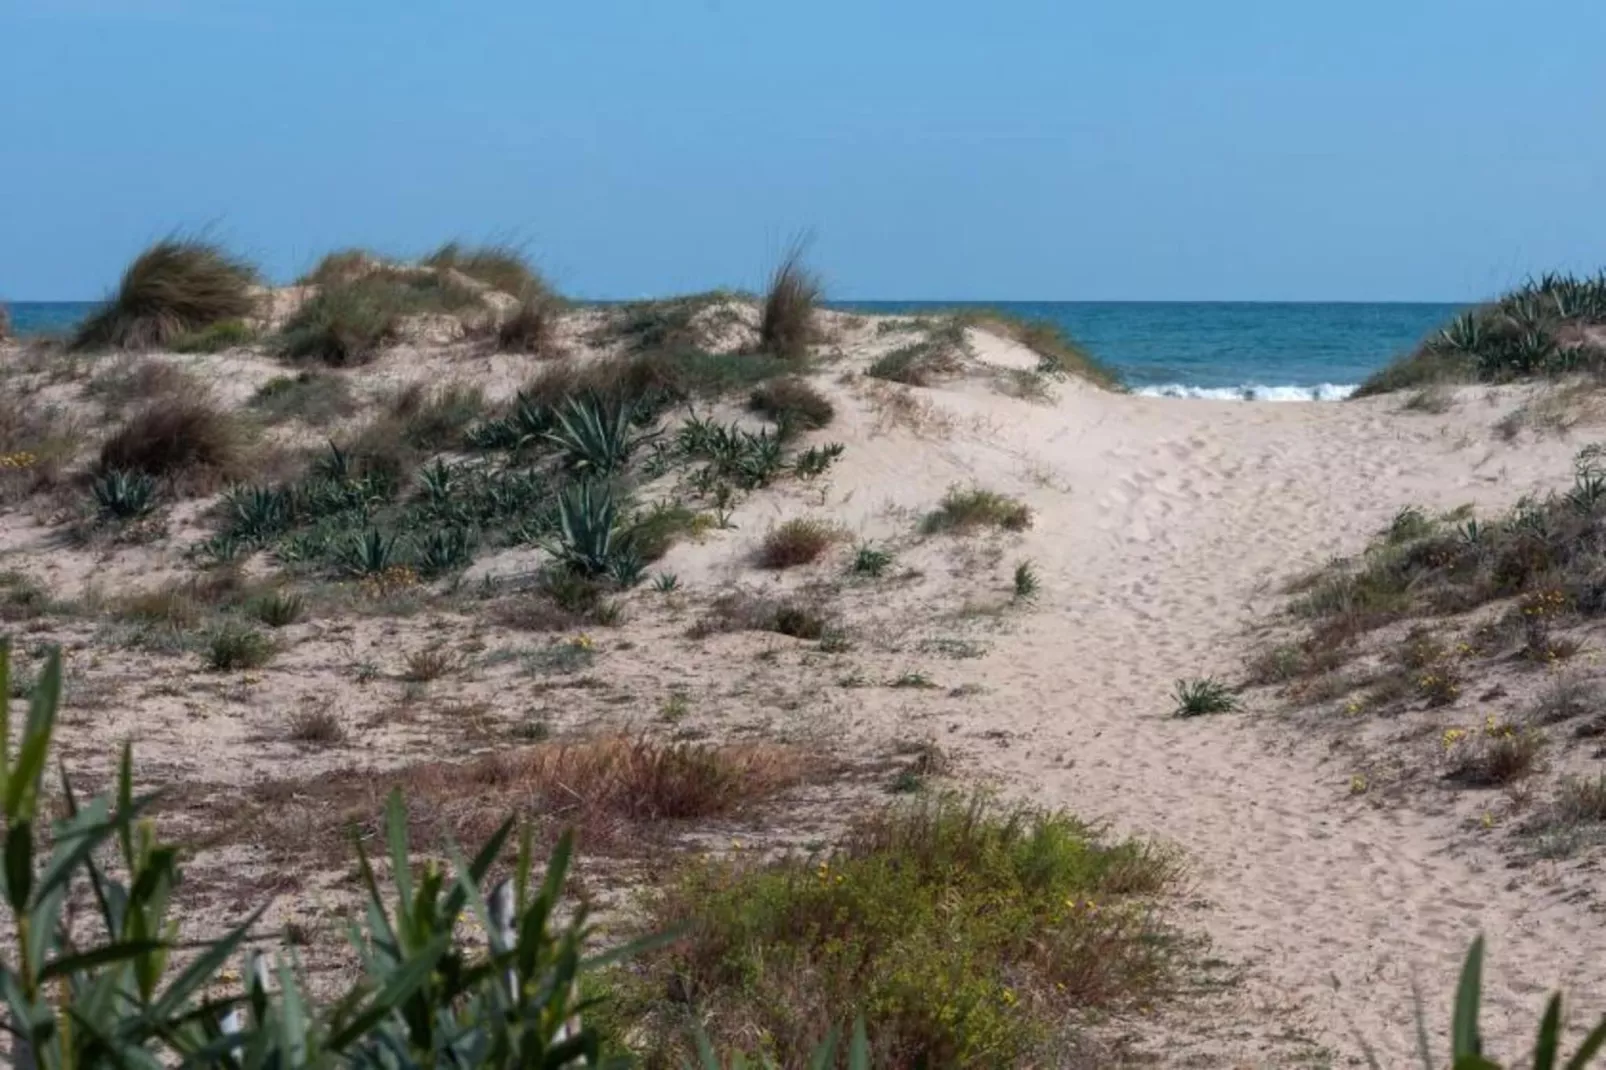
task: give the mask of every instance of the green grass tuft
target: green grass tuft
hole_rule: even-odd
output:
[[[937,508],[923,519],[921,529],[924,534],[967,534],[985,527],[995,527],[1010,531],[1023,531],[1031,526],[1032,516],[1030,508],[1023,503],[998,493],[978,487],[966,489],[951,488]]]
[[[821,286],[818,278],[803,265],[801,244],[796,244],[788,251],[772,275],[762,306],[760,326],[760,344],[762,351],[793,362],[807,356],[808,350],[816,335],[815,310],[821,296]]]
[[[1174,716],[1182,718],[1235,711],[1239,705],[1237,697],[1225,684],[1208,677],[1177,681],[1172,695],[1174,702]]]

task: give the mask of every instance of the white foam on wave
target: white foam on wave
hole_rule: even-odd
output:
[[[1135,391],[1139,396],[1238,401],[1302,402],[1342,400],[1349,397],[1359,387],[1355,384],[1337,384],[1325,383],[1314,386],[1269,386],[1257,384],[1248,384],[1238,387],[1214,388],[1169,384],[1141,388]]]

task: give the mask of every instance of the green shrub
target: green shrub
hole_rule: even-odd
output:
[[[109,469],[94,476],[91,481],[91,490],[101,517],[123,521],[148,514],[156,505],[156,484],[152,477],[142,472],[131,472],[118,469]]]
[[[879,579],[894,560],[894,555],[889,551],[868,544],[857,547],[851,567],[853,573]]]
[[[1019,563],[1014,571],[1013,580],[1014,598],[1019,601],[1031,601],[1035,599],[1040,589],[1040,579],[1036,570],[1030,561]]]
[[[675,928],[686,937],[665,950],[648,953],[620,988],[621,1016],[652,1023],[637,1031],[648,1065],[672,1065],[690,1055],[682,1022],[703,1020],[715,1039],[751,1057],[781,1052],[784,1066],[804,1065],[784,1055],[857,1009],[874,1008],[869,1042],[876,1066],[987,1067],[1040,1064],[1072,1011],[1118,1010],[1171,988],[1177,951],[1146,902],[1172,885],[1177,872],[1170,858],[1136,842],[1108,843],[1065,813],[1005,808],[992,802],[944,796],[861,820],[834,853],[769,862],[710,861],[688,864],[644,898],[651,929]],[[661,998],[672,987],[690,1001],[684,1006]]]
[[[938,379],[956,374],[963,368],[964,357],[967,351],[963,325],[958,319],[948,319],[927,330],[925,337],[887,352],[870,364],[866,370],[867,376],[919,387],[927,387]]]
[[[255,311],[256,269],[211,243],[190,239],[165,239],[145,249],[125,270],[116,293],[78,327],[69,345],[74,350],[113,348],[142,349],[166,347],[182,336],[203,330],[223,321],[244,319]]]
[[[239,429],[233,417],[209,402],[175,396],[150,403],[119,427],[103,444],[98,459],[99,472],[118,470],[162,477],[203,470],[225,479],[240,474],[242,463]]]
[[[992,491],[980,488],[963,489],[955,487],[948,491],[938,508],[924,518],[920,529],[926,534],[966,534],[984,527],[995,527],[1010,531],[1021,531],[1030,527],[1032,520],[1031,509],[1023,503]]]
[[[268,626],[276,629],[289,626],[301,618],[305,609],[305,599],[296,593],[277,590],[252,601],[248,607],[251,615]]]
[[[361,273],[323,284],[315,295],[306,300],[284,324],[277,344],[289,359],[317,361],[330,366],[345,367],[367,363],[385,346],[396,340],[403,317],[432,313],[454,314],[484,305],[479,294],[435,272],[423,269],[380,265]]]
[[[1178,680],[1173,691],[1174,717],[1190,717],[1235,711],[1238,707],[1238,697],[1224,684],[1211,677],[1186,680]]]
[[[266,664],[275,652],[275,645],[267,637],[252,629],[229,623],[218,629],[209,637],[206,653],[207,667],[214,671],[227,671],[258,668]]]

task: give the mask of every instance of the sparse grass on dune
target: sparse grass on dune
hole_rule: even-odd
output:
[[[1369,378],[1354,395],[1360,397],[1454,382],[1496,383],[1556,377],[1582,372],[1599,373],[1606,368],[1606,352],[1587,330],[1606,324],[1606,271],[1591,277],[1550,274],[1531,280],[1496,301],[1463,313],[1404,357]]]
[[[497,347],[500,351],[526,353],[544,357],[559,356],[556,340],[556,328],[560,307],[554,298],[543,292],[523,295],[516,309],[499,325],[497,332]]]
[[[627,354],[654,351],[674,352],[701,349],[707,342],[698,323],[713,310],[741,299],[739,294],[720,290],[653,300],[629,302],[610,307],[606,321],[590,338],[595,345],[620,344]]]
[[[251,345],[257,340],[258,334],[255,328],[243,320],[223,320],[198,330],[187,332],[175,338],[170,347],[175,353],[188,354],[204,353],[211,354]]]
[[[1080,378],[1106,390],[1123,390],[1124,386],[1119,374],[1069,337],[1057,324],[1043,320],[1028,320],[997,310],[967,310],[959,315],[963,324],[993,333],[1001,334],[1037,354],[1039,360],[1038,371],[1052,376]]]
[[[277,344],[284,355],[293,360],[313,360],[338,368],[368,363],[382,348],[396,340],[404,317],[426,314],[454,314],[484,306],[480,295],[439,272],[405,266],[379,265],[350,277],[338,277],[320,286],[319,291],[300,306],[281,329]]]
[[[3,302],[0,302],[0,342],[9,341],[12,336],[12,321],[9,306]]]
[[[348,380],[338,374],[314,370],[304,370],[293,375],[276,377],[263,384],[247,402],[246,407],[271,424],[295,419],[310,427],[323,427],[355,414],[358,408]]]
[[[117,348],[142,349],[166,347],[183,336],[202,331],[222,321],[240,320],[254,313],[257,302],[252,290],[257,280],[256,269],[216,245],[193,239],[166,239],[144,250],[126,269],[116,292],[77,329],[70,344],[73,350]]]
[[[744,631],[766,631],[806,640],[818,640],[832,630],[832,617],[823,606],[805,599],[774,599],[748,591],[737,591],[724,594],[715,599],[706,612],[691,628],[689,634],[695,639],[717,634]]]
[[[787,360],[797,360],[805,358],[817,332],[815,314],[821,295],[821,287],[818,277],[808,270],[802,259],[803,250],[800,244],[790,248],[772,274],[762,305],[760,325],[760,346],[763,351]]]
[[[307,778],[258,784],[243,800],[233,791],[207,802],[218,842],[254,843],[274,858],[344,860],[352,826],[369,831],[378,828],[388,793],[400,789],[408,800],[412,837],[419,850],[441,852],[451,843],[480,843],[512,813],[525,817],[553,839],[565,825],[578,828],[581,847],[589,854],[630,853],[694,820],[742,818],[783,792],[829,770],[829,764],[807,750],[778,744],[707,744],[662,742],[642,737],[618,735],[579,741],[540,743],[473,760],[431,762],[391,771],[349,769]]]
[[[1026,504],[993,491],[978,487],[968,488],[955,487],[950,489],[938,507],[923,519],[920,530],[926,534],[968,534],[983,528],[992,527],[1010,531],[1021,531],[1031,527],[1032,513]]]
[[[927,387],[939,379],[956,374],[962,369],[966,352],[963,324],[956,318],[950,318],[938,322],[923,338],[892,350],[871,363],[865,374],[871,377],[918,387]]]
[[[347,248],[326,253],[314,267],[296,280],[298,285],[328,286],[353,281],[384,262],[384,258],[368,250],[359,248]]]
[[[514,246],[497,244],[480,246],[467,246],[454,240],[444,244],[422,259],[422,265],[440,270],[455,270],[504,294],[523,299],[548,295],[548,288],[532,268],[523,252]]]
[[[682,866],[643,898],[647,931],[677,930],[684,938],[648,955],[615,981],[616,1006],[602,1012],[615,1022],[652,1023],[632,1030],[648,1068],[677,1066],[692,1055],[685,1027],[700,1021],[721,1050],[778,1055],[778,1066],[803,1070],[810,1039],[870,1008],[870,1041],[876,1066],[986,1067],[1037,1065],[1077,1042],[1066,1034],[1075,1013],[1117,1011],[1157,999],[1175,988],[1183,951],[1151,906],[1179,880],[1175,860],[1136,841],[1110,842],[1065,813],[1005,807],[980,798],[944,797],[895,807],[857,822],[839,848],[816,857],[695,862]]]

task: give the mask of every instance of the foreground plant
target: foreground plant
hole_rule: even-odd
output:
[[[1174,717],[1190,717],[1217,713],[1234,712],[1238,707],[1238,698],[1227,685],[1211,677],[1178,680],[1173,691]]]
[[[215,245],[191,239],[167,239],[148,247],[125,270],[116,293],[78,328],[70,344],[76,350],[111,348],[141,349],[166,346],[180,338],[224,321],[244,319],[255,312],[255,268]]]

